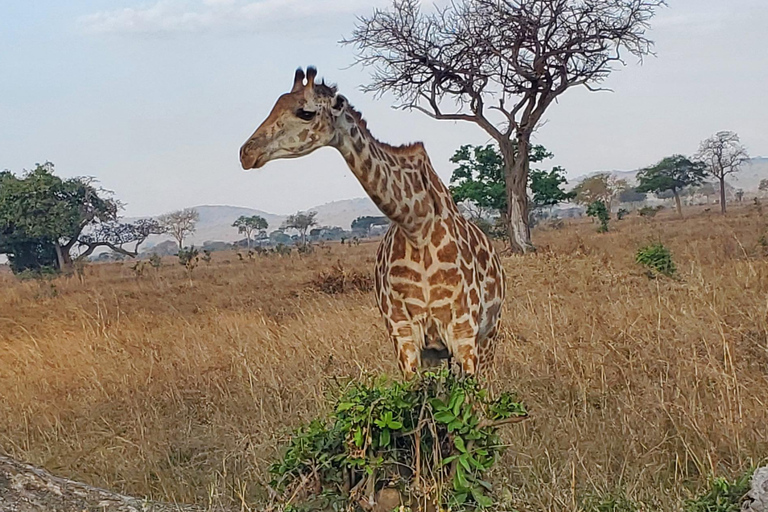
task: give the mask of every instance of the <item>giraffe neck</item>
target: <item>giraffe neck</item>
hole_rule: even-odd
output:
[[[395,224],[401,228],[408,238],[418,245],[428,239],[431,227],[436,219],[452,212],[459,213],[448,190],[432,168],[429,158],[422,144],[418,143],[407,146],[394,147],[376,140],[367,129],[366,123],[359,114],[350,108],[341,118],[337,136],[332,145],[338,149],[365,190],[379,209]]]

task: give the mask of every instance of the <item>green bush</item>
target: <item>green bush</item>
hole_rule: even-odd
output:
[[[668,277],[673,277],[676,273],[676,267],[672,258],[671,252],[661,242],[640,248],[635,255],[636,262],[646,267],[650,277],[654,277],[658,274],[664,275]]]
[[[302,506],[289,503],[296,510],[313,509],[335,503],[345,509],[358,510],[386,487],[399,496],[399,504],[416,509],[426,501],[456,511],[488,508],[494,504],[490,494],[491,486],[483,477],[496,461],[501,450],[498,429],[501,425],[518,422],[528,416],[524,407],[509,392],[492,401],[473,379],[458,379],[446,370],[436,373],[427,373],[408,382],[393,382],[385,380],[351,383],[336,402],[330,418],[312,421],[294,433],[281,458],[271,466],[270,471],[274,478],[270,486],[282,498],[306,495]]]
[[[604,201],[593,201],[587,208],[586,214],[591,217],[595,218],[599,221],[600,225],[597,232],[604,233],[609,231],[608,225],[610,218],[610,213]]]
[[[752,471],[750,471],[732,481],[725,478],[715,478],[711,480],[708,491],[704,494],[694,499],[687,500],[684,508],[685,512],[738,512],[741,507],[741,501],[750,489],[750,484],[752,475]]]

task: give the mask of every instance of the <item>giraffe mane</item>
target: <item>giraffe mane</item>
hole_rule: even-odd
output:
[[[381,147],[396,154],[411,154],[415,152],[426,152],[422,142],[417,142],[399,145],[395,146],[381,141],[371,134],[367,122],[363,117],[361,113],[348,103],[348,110],[355,120],[358,127],[362,133],[366,134],[369,138],[377,143]]]

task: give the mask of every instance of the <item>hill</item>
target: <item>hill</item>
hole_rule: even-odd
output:
[[[768,157],[756,157],[751,159],[744,165],[741,171],[726,178],[726,182],[735,189],[742,189],[746,192],[757,192],[761,180],[768,179]],[[602,171],[594,171],[575,178],[569,181],[569,186],[573,188],[586,179],[598,174],[607,172],[616,178],[626,180],[631,187],[637,184],[637,174],[640,169],[625,171],[620,170]]]

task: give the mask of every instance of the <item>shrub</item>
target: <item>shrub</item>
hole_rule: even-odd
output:
[[[335,502],[339,510],[354,510],[356,505],[365,509],[370,507],[370,497],[379,502],[385,492],[395,496],[391,508],[402,506],[425,510],[420,504],[436,504],[436,511],[449,507],[456,511],[488,508],[494,503],[490,495],[491,485],[482,478],[496,461],[501,448],[498,429],[501,425],[519,422],[527,416],[525,409],[510,393],[491,401],[473,379],[457,379],[446,369],[404,382],[392,382],[384,380],[350,383],[336,402],[330,418],[315,420],[295,431],[282,456],[269,470],[273,477],[271,485],[277,496],[302,497],[306,508],[298,507],[293,510],[316,510]]]
[[[600,225],[597,232],[603,233],[608,232],[608,225],[610,218],[610,213],[604,201],[593,201],[588,207],[586,212],[588,216],[593,217],[599,221]]]
[[[149,262],[152,267],[156,269],[160,268],[162,265],[162,258],[159,254],[155,253],[152,253],[149,258]]]
[[[715,478],[711,480],[708,491],[695,499],[687,500],[684,508],[685,512],[738,512],[741,508],[741,501],[750,489],[752,472],[750,471],[732,481],[725,478]]]
[[[345,270],[340,261],[328,271],[320,271],[309,283],[310,287],[318,291],[331,295],[346,293],[353,291],[367,292],[373,290],[373,279],[369,274],[352,271],[350,272]]]
[[[665,207],[659,205],[655,207],[645,206],[637,210],[639,215],[644,218],[653,218],[660,211]]]
[[[636,262],[646,267],[648,270],[649,277],[654,277],[658,274],[664,275],[668,277],[673,277],[676,273],[676,267],[672,258],[671,252],[661,242],[639,248],[635,258]]]
[[[179,263],[183,266],[190,272],[196,267],[199,261],[199,252],[193,245],[191,248],[187,248],[179,250],[178,257]]]
[[[622,219],[631,213],[626,209],[624,208],[620,208],[617,212],[617,220],[624,220]]]

